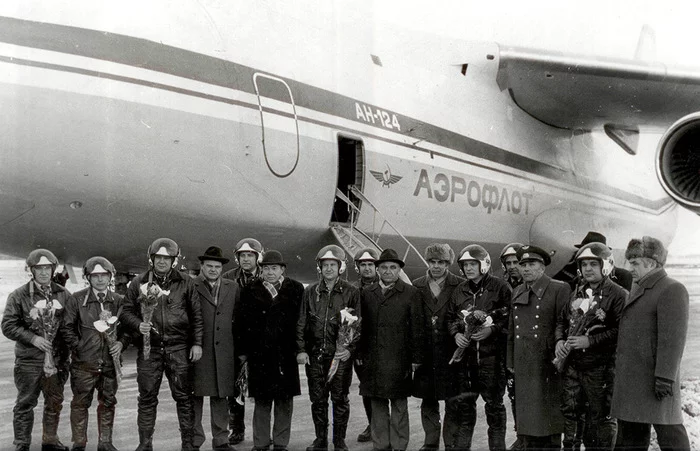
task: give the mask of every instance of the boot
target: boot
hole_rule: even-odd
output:
[[[153,451],[152,440],[154,429],[148,430],[139,430],[139,444],[135,451]]]
[[[182,439],[181,451],[194,451],[197,449],[194,445],[194,436],[193,431],[189,430],[181,430],[181,441]]]
[[[306,448],[306,451],[324,451],[328,449],[328,445],[327,436],[323,436],[325,437],[317,437],[310,446]]]
[[[68,451],[69,449],[68,447],[64,445],[57,439],[55,439],[53,444],[42,444],[41,449],[43,451]]]
[[[363,432],[358,435],[357,440],[359,442],[368,442],[372,440],[371,433],[371,426],[367,425]]]
[[[337,451],[349,451],[344,439],[346,434],[347,423],[336,423],[334,419],[333,430],[333,439],[334,449]]]
[[[118,451],[118,449],[110,442],[106,442],[104,443],[99,443],[97,449],[97,451]]]

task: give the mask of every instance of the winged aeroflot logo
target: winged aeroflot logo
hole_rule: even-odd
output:
[[[396,175],[392,175],[391,170],[387,164],[386,169],[384,172],[370,170],[369,172],[372,174],[377,181],[382,182],[382,186],[390,187],[390,185],[394,184],[401,180],[404,177]]]

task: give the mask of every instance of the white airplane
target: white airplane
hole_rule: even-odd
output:
[[[285,255],[292,273],[304,281],[315,278],[314,256],[323,245],[339,241],[351,254],[361,246],[395,247],[407,259],[407,272],[414,276],[426,268],[419,254],[429,242],[449,242],[457,251],[470,242],[483,244],[495,259],[506,242],[534,243],[553,252],[552,274],[568,261],[574,246],[590,229],[605,233],[619,260],[630,237],[650,234],[669,244],[676,229],[676,202],[700,211],[699,160],[693,154],[700,108],[700,70],[674,69],[657,63],[558,54],[541,50],[447,41],[430,61],[406,60],[400,52],[377,52],[366,29],[340,20],[318,20],[326,5],[287,6],[281,11],[265,2],[67,2],[60,8],[46,8],[42,1],[0,3],[0,252],[21,256],[40,246],[53,250],[65,263],[80,266],[89,255],[105,255],[123,270],[136,271],[146,265],[145,250],[153,239],[163,236],[176,240],[191,259],[212,244],[230,251],[238,240],[250,235]]]

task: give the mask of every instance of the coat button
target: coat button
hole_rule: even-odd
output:
[[[519,339],[521,337],[518,335],[516,335],[516,339]]]
[[[535,324],[534,329],[538,329],[538,325],[536,325]]]
[[[539,309],[541,307],[538,305],[536,305],[536,309]]]
[[[538,335],[536,334],[534,334],[534,338],[538,338]]]
[[[539,315],[535,315],[535,318],[539,319]]]
[[[518,317],[519,316],[515,315],[515,319],[518,319]]]
[[[519,327],[519,325],[516,325],[516,329],[520,328]]]
[[[262,314],[265,314],[267,312],[264,310],[262,310]]]

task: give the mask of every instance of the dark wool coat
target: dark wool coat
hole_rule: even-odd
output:
[[[628,301],[623,309],[619,328],[615,380],[612,404],[612,416],[626,421],[653,424],[681,424],[683,420],[681,411],[680,378],[680,365],[685,344],[689,315],[689,297],[686,289],[682,284],[667,276],[665,270],[661,269],[647,275],[640,283],[634,285]],[[654,389],[656,376],[674,381],[673,396],[657,400]]]
[[[570,288],[566,283],[554,280],[544,274],[527,290],[525,283],[514,290],[512,301],[512,307],[509,324],[507,367],[515,370],[515,386],[517,430],[519,434],[535,436],[553,435],[563,432],[564,420],[560,410],[561,400],[561,379],[553,363],[555,347],[555,331],[559,314],[567,304],[570,296]]]
[[[366,366],[364,379],[360,385],[360,395],[383,398],[405,398],[411,395],[412,387],[412,363],[422,363],[423,339],[422,297],[419,290],[399,279],[394,286],[384,295],[378,282],[364,289],[361,296],[362,322],[362,331],[358,356]]]
[[[241,308],[238,314],[241,324],[241,339],[239,352],[247,357],[249,377],[249,397],[268,400],[290,398],[301,394],[300,387],[299,369],[296,359],[296,329],[304,288],[301,283],[285,277],[276,297],[273,299],[260,278],[243,289],[241,295]]]
[[[439,296],[435,297],[429,286],[430,277],[426,275],[413,281],[413,285],[421,292],[422,298],[421,304],[423,321],[423,365],[415,372],[413,382],[413,396],[420,398],[445,400],[447,395],[446,390],[450,376],[449,362],[456,347],[453,337],[449,334],[448,321],[449,300],[457,286],[465,280],[448,271],[443,288]]]
[[[240,294],[238,284],[230,280],[221,278],[216,303],[207,283],[201,275],[195,280],[196,292],[201,308],[203,323],[202,358],[194,364],[194,395],[199,396],[225,397],[234,396],[235,369],[233,320],[236,307]]]

